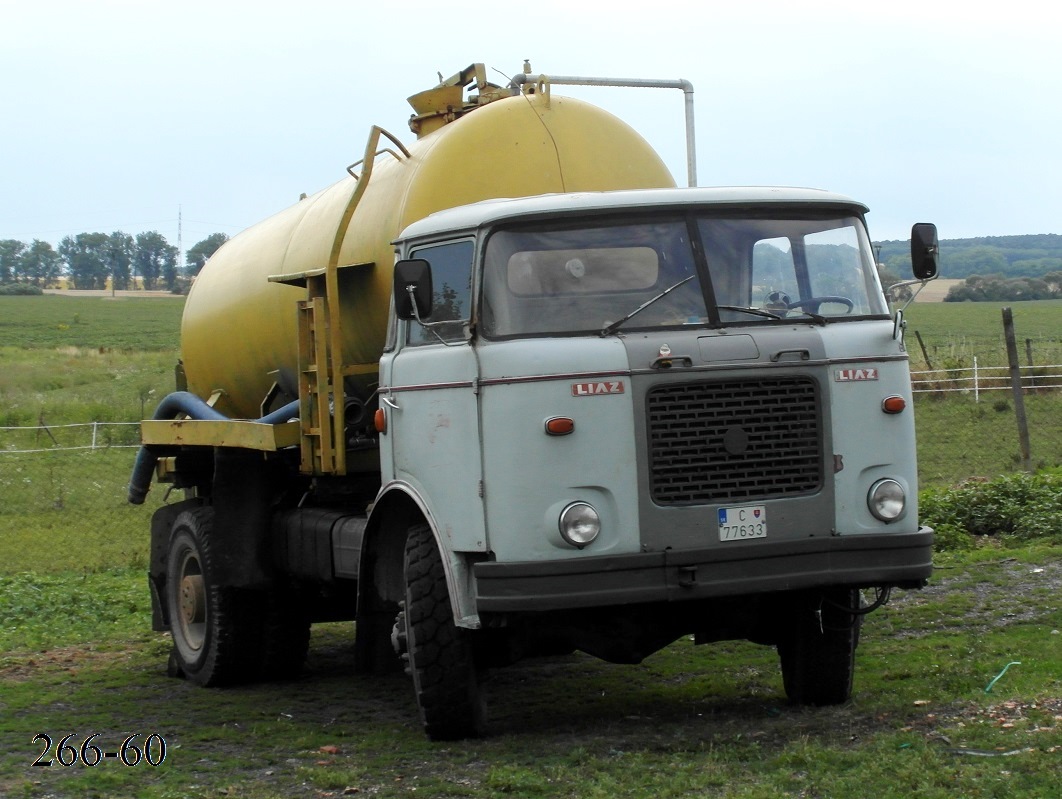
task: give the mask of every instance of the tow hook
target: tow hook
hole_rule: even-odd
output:
[[[678,585],[683,588],[693,588],[697,582],[696,577],[697,569],[697,565],[679,566],[678,568],[679,578]]]

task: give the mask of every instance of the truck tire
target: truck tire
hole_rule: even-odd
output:
[[[846,609],[859,608],[860,596],[856,589],[840,589],[801,597],[784,616],[781,635],[777,644],[786,696],[793,704],[820,706],[843,704],[850,699],[853,685],[855,657],[862,617]]]
[[[180,513],[171,529],[167,560],[166,601],[173,645],[168,671],[172,676],[182,676],[200,686],[232,685],[257,678],[260,659],[261,631],[255,621],[257,617],[253,593],[216,584],[212,534],[213,508],[200,507]]]
[[[410,527],[405,552],[405,605],[404,612],[409,663],[422,722],[430,740],[453,740],[482,736],[486,722],[486,711],[479,683],[479,676],[469,632],[455,626],[441,555],[430,529],[426,524]]]

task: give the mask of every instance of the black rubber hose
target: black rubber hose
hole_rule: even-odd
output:
[[[154,420],[174,419],[182,413],[196,420],[226,421],[230,418],[216,410],[194,394],[184,391],[170,393],[160,402],[153,415]],[[152,477],[159,455],[151,446],[143,445],[138,451],[134,464],[128,489],[128,503],[136,505],[143,504],[150,489]],[[287,405],[255,421],[266,424],[275,424],[299,417],[299,401],[293,401]]]

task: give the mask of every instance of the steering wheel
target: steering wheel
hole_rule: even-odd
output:
[[[841,296],[823,296],[819,297],[811,297],[788,302],[788,309],[802,309],[807,310],[816,314],[823,303],[836,303],[844,305],[846,309],[845,314],[850,314],[854,307],[854,303],[851,299]]]

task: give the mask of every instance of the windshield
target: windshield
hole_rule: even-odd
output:
[[[861,220],[854,217],[804,218],[703,217],[580,226],[537,225],[496,231],[487,243],[483,283],[482,330],[489,337],[578,334],[600,334],[674,326],[770,325],[786,319],[822,323],[887,314],[875,271],[871,250]]]

